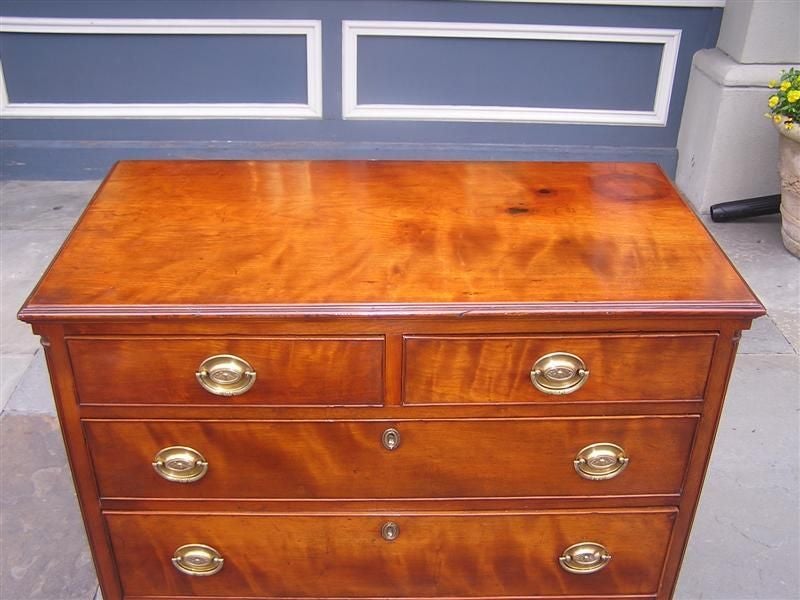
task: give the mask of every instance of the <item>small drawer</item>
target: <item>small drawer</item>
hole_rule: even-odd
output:
[[[611,598],[620,595],[656,595],[676,512],[672,509],[630,511],[572,511],[501,513],[376,514],[254,515],[135,513],[106,513],[107,522],[125,596],[134,597],[341,598],[501,597],[579,596]]]
[[[79,397],[82,404],[150,404],[171,405],[192,404],[297,405],[381,405],[383,401],[383,337],[352,338],[304,337],[245,338],[72,338],[67,341]]]
[[[698,416],[651,416],[602,418],[433,420],[429,421],[246,422],[128,421],[87,420],[83,422],[102,498],[182,498],[327,499],[478,498],[657,495],[675,496],[680,493]]]
[[[591,336],[574,335],[554,336],[459,336],[448,337],[407,336],[404,341],[404,405],[569,402],[622,402],[672,400],[701,400],[703,396],[717,334],[608,335]]]

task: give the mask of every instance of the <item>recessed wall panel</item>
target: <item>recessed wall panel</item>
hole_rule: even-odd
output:
[[[61,34],[3,33],[0,37],[0,54],[10,102],[27,103],[307,103],[306,37],[302,35],[265,35]]]
[[[552,107],[581,109],[652,110],[660,67],[662,46],[654,44],[578,41],[377,36],[360,36],[358,42],[358,104],[395,104]]]

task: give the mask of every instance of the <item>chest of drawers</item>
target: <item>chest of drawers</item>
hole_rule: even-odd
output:
[[[670,598],[706,469],[739,334],[764,309],[656,166],[641,163],[143,162],[117,163],[20,313],[43,339],[67,451],[105,600],[160,598]]]

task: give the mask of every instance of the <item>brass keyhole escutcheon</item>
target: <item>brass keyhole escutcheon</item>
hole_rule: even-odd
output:
[[[585,447],[578,452],[574,461],[575,470],[582,478],[593,480],[606,480],[618,476],[628,465],[630,460],[623,448],[613,443],[606,442],[602,443],[595,443]]]
[[[152,465],[157,474],[166,480],[179,483],[189,483],[197,481],[204,477],[208,469],[208,463],[200,452],[192,448],[184,446],[173,446],[161,449],[154,458]]]
[[[582,387],[588,379],[589,371],[582,359],[576,355],[564,352],[554,352],[540,357],[531,368],[530,377],[532,383],[537,390],[553,395],[563,395],[573,393]]]
[[[223,396],[232,396],[244,394],[253,386],[256,380],[256,372],[247,361],[235,355],[221,354],[206,358],[200,365],[195,375],[198,381],[203,388],[213,394]]]
[[[397,523],[389,521],[383,524],[381,528],[381,535],[384,540],[388,541],[392,541],[396,540],[399,535],[399,527]]]
[[[581,542],[568,547],[559,558],[559,563],[564,570],[570,573],[577,574],[589,574],[597,572],[601,570],[607,566],[612,557],[603,545],[595,542]]]
[[[219,552],[212,547],[202,544],[187,544],[176,549],[171,560],[174,567],[182,573],[192,576],[209,576],[217,573],[223,568],[224,560]]]
[[[400,445],[401,439],[400,434],[398,430],[393,428],[388,428],[383,432],[381,440],[384,448],[389,451],[393,451],[397,449]]]

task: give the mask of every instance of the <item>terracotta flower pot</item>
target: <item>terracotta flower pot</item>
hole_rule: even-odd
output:
[[[779,141],[779,169],[781,177],[781,194],[782,236],[785,247],[793,254],[800,257],[800,127],[796,126],[788,131],[783,123],[777,123],[776,128],[780,132]]]

